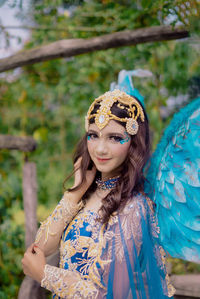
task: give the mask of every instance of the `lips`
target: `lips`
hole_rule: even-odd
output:
[[[98,158],[97,156],[97,160],[100,162],[106,162],[110,160],[111,159]]]

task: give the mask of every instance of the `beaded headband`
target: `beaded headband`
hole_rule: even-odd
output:
[[[88,132],[89,124],[89,120],[94,117],[95,119],[95,123],[101,131],[104,127],[108,124],[109,120],[116,120],[122,122],[126,122],[126,131],[131,135],[137,134],[139,126],[137,120],[140,116],[141,121],[144,122],[144,113],[142,107],[136,99],[130,96],[126,93],[118,89],[114,89],[116,90],[106,92],[102,95],[94,100],[94,101],[89,108],[87,115],[85,119],[85,128]],[[117,107],[121,109],[126,109],[128,113],[129,117],[122,118],[118,117],[111,112],[112,105],[116,102],[118,102]],[[96,104],[100,106],[96,113],[91,114]]]

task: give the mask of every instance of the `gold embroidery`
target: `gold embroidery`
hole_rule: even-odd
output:
[[[35,243],[38,243],[42,236],[44,230],[45,236],[44,245],[47,241],[49,235],[54,236],[58,233],[57,231],[51,232],[53,227],[55,231],[56,224],[59,222],[63,222],[63,224],[68,223],[72,220],[72,219],[83,206],[83,202],[82,201],[78,204],[72,204],[68,198],[67,196],[68,192],[65,192],[61,200],[52,213],[45,221],[41,223],[41,225],[37,233]]]
[[[135,199],[127,203],[127,204],[123,210],[123,211],[119,213],[119,215],[114,216],[113,215],[109,221],[109,228],[113,230],[115,229],[111,227],[117,224],[117,229],[113,234],[111,231],[106,237],[107,241],[108,240],[112,238],[114,233],[115,239],[115,243],[116,259],[120,262],[121,262],[125,259],[124,254],[124,249],[122,245],[121,235],[119,230],[118,223],[118,217],[120,216],[122,231],[123,236],[124,234],[124,239],[127,241],[131,239],[133,237],[138,252],[141,245],[141,238],[142,234],[141,227],[141,213],[140,208],[141,208],[138,202],[137,198],[135,198]],[[108,255],[110,259],[112,255],[112,245],[111,243],[108,251]],[[143,213],[147,213],[146,212],[143,206],[142,207]]]
[[[95,259],[93,263],[90,268],[89,273],[89,277],[98,285],[102,288],[107,289],[100,283],[100,279],[98,270],[96,264],[98,263],[101,267],[103,270],[104,266],[104,265],[108,264],[112,261],[110,260],[106,260],[106,261],[101,259],[102,250],[105,245],[104,238],[103,236],[105,228],[105,224],[103,225],[102,226],[100,232],[99,239],[98,254],[97,254]]]
[[[70,299],[78,299],[82,298],[92,299],[96,299],[98,295],[98,290],[97,290],[92,282],[87,280],[88,281],[81,279],[83,280],[80,280],[76,283],[72,285],[69,289],[69,294],[74,294],[68,298]]]
[[[170,280],[168,273],[166,273],[165,280],[167,284],[168,293],[168,297],[172,297],[175,293],[176,290],[171,283]],[[159,249],[162,261],[163,267],[164,269],[166,266],[166,255],[164,250],[161,245],[160,247],[159,245]]]
[[[106,264],[110,263],[110,259],[105,261],[101,259],[102,249],[105,244],[104,238],[104,234],[105,226],[95,221],[96,215],[92,215],[91,212],[86,212],[81,211],[73,220],[68,227],[64,233],[61,243],[61,258],[60,267],[64,267],[64,264],[67,259],[70,269],[71,267],[71,258],[77,253],[81,253],[83,258],[77,258],[76,266],[79,267],[79,271],[80,271],[83,278],[88,277],[100,287],[105,288],[100,282],[99,271],[98,273],[97,262],[102,269],[103,269]],[[92,237],[82,236],[80,234],[80,230],[83,226],[85,222],[91,224],[86,227],[87,232],[89,227],[91,231],[98,241],[96,243]],[[76,234],[76,239],[64,241],[70,230],[74,230]],[[64,248],[68,248],[65,252]],[[85,255],[88,258],[84,258]],[[98,230],[98,235],[96,234]]]
[[[113,258],[112,254],[113,236],[115,244],[115,259],[121,263],[124,258],[124,250],[122,244],[118,221],[120,219],[123,235],[126,242],[132,238],[134,239],[138,251],[140,249],[142,236],[141,220],[143,215],[146,221],[148,208],[145,204],[143,196],[138,196],[127,204],[123,211],[110,217],[107,228],[96,220],[97,214],[86,211],[80,211],[64,231],[60,246],[60,267],[63,272],[60,277],[61,282],[57,281],[58,278],[50,278],[50,281],[56,280],[53,285],[60,288],[57,294],[57,289],[53,289],[57,296],[71,298],[97,298],[99,289],[107,291],[103,284],[105,281],[101,278],[102,272],[105,278],[105,272],[109,270],[108,266]],[[69,284],[65,287],[64,270],[72,276],[75,275],[75,282]],[[152,228],[155,232],[155,237],[158,237],[158,232],[152,209],[151,208],[150,221],[152,223]],[[168,289],[168,294],[172,296],[174,290],[169,281],[168,274],[165,279]],[[164,260],[162,257],[158,266],[165,272],[165,267]],[[156,255],[163,257],[159,247],[155,246],[154,251]],[[48,287],[48,282],[45,283]]]
[[[41,286],[49,290],[54,293],[56,290],[56,297],[54,298],[59,298],[58,296],[65,298],[72,299],[77,298],[84,298],[82,299],[90,298],[92,299],[97,297],[98,291],[95,286],[89,279],[85,280],[81,278],[78,272],[74,272],[72,276],[71,272],[65,269],[60,269],[56,267],[46,264],[45,266],[44,273],[44,277],[41,282]],[[69,282],[71,281],[72,283]]]
[[[97,263],[103,268],[104,264],[111,262],[109,261],[104,261],[100,258],[102,250],[103,244],[103,234],[105,227],[105,225],[102,226],[101,224],[95,221],[96,217],[96,214],[94,215],[89,212],[84,213],[82,210],[73,220],[68,227],[64,233],[62,238],[60,250],[61,254],[61,258],[60,267],[64,267],[64,264],[67,260],[69,268],[71,268],[71,258],[77,253],[81,253],[82,257],[77,259],[76,266],[78,267],[82,277],[85,278],[89,277],[93,281],[98,285],[103,288],[105,287],[100,283],[100,279],[97,268],[96,263]],[[93,232],[98,242],[94,242],[94,238],[87,236],[83,236],[80,234],[80,230],[84,225],[84,223],[88,223],[86,230]],[[64,241],[70,230],[74,230],[76,238],[74,240],[70,240]],[[99,231],[99,236],[97,235],[97,231]],[[85,259],[84,256],[88,256]],[[67,249],[65,252],[65,247]]]

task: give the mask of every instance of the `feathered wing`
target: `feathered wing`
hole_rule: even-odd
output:
[[[147,180],[151,183],[146,183],[145,188],[150,197],[156,204],[156,215],[158,220],[158,224],[160,228],[160,241],[165,250],[173,257],[181,258],[189,261],[200,262],[200,97],[190,103],[175,115],[165,132],[157,148],[152,157],[150,167],[147,174]]]

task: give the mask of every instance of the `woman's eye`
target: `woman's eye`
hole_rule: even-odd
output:
[[[89,140],[93,140],[97,138],[98,136],[98,135],[94,133],[90,133],[88,134],[87,135],[87,139]]]
[[[119,136],[110,136],[110,140],[114,141],[115,142],[119,142],[123,140],[123,138]]]

